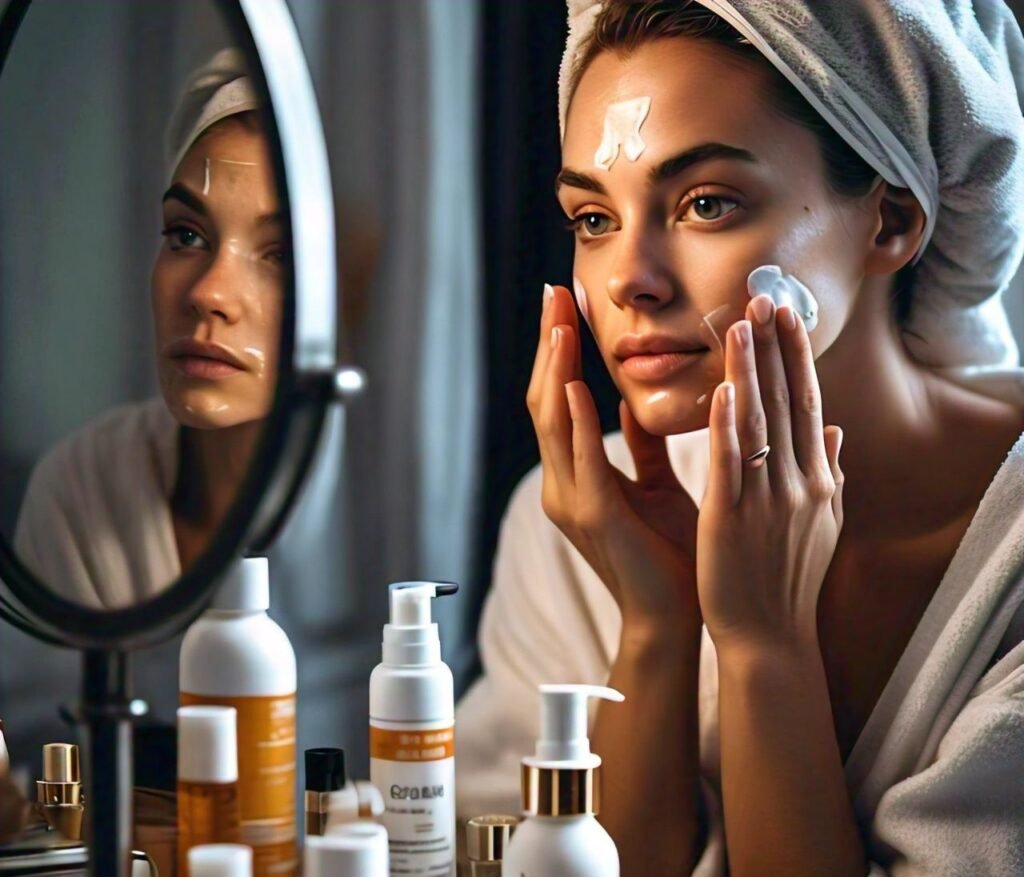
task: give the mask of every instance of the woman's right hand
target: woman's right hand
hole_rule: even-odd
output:
[[[546,287],[539,342],[527,398],[539,444],[543,471],[542,506],[547,515],[580,552],[609,589],[622,611],[624,629],[668,629],[678,632],[681,622],[700,623],[695,568],[697,508],[672,471],[665,440],[645,432],[622,401],[619,418],[636,467],[637,479],[631,480],[608,461],[594,400],[582,379],[578,318],[572,295],[563,287]]]

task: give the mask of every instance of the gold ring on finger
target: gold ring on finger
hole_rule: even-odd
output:
[[[742,460],[745,467],[751,469],[759,468],[767,458],[770,452],[770,444],[765,444],[762,448]]]

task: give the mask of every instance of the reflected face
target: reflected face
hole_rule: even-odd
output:
[[[707,41],[678,38],[650,42],[623,58],[610,51],[600,54],[585,71],[570,105],[563,146],[563,168],[558,180],[558,199],[575,228],[574,278],[577,296],[586,302],[587,318],[612,377],[637,420],[648,431],[662,436],[706,427],[710,395],[725,374],[720,340],[731,322],[741,318],[749,301],[746,278],[758,266],[772,263],[797,276],[811,290],[819,305],[818,323],[811,336],[816,356],[833,344],[848,316],[864,273],[865,241],[870,239],[871,215],[858,200],[839,198],[827,188],[824,164],[815,135],[784,118],[770,102],[770,72]],[[639,127],[640,151],[635,126],[619,135],[609,123],[608,107],[650,98],[649,112]],[[609,129],[621,147],[614,161],[605,169]]]
[[[226,428],[267,417],[274,395],[288,246],[265,136],[230,118],[213,126],[190,148],[177,169],[163,202],[164,242],[155,263],[152,278],[152,298],[160,388],[170,411],[182,425],[202,429]]]

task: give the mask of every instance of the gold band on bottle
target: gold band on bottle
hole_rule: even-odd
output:
[[[522,803],[524,811],[530,815],[557,816],[596,815],[600,809],[600,780],[599,767],[582,769],[578,768],[567,769],[543,768],[522,764]]]

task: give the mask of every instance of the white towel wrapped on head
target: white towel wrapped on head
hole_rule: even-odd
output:
[[[169,176],[173,175],[188,149],[209,127],[229,116],[248,111],[260,109],[263,104],[248,74],[244,56],[239,49],[224,49],[219,51],[205,64],[193,72],[172,114],[167,133],[169,160]]]

